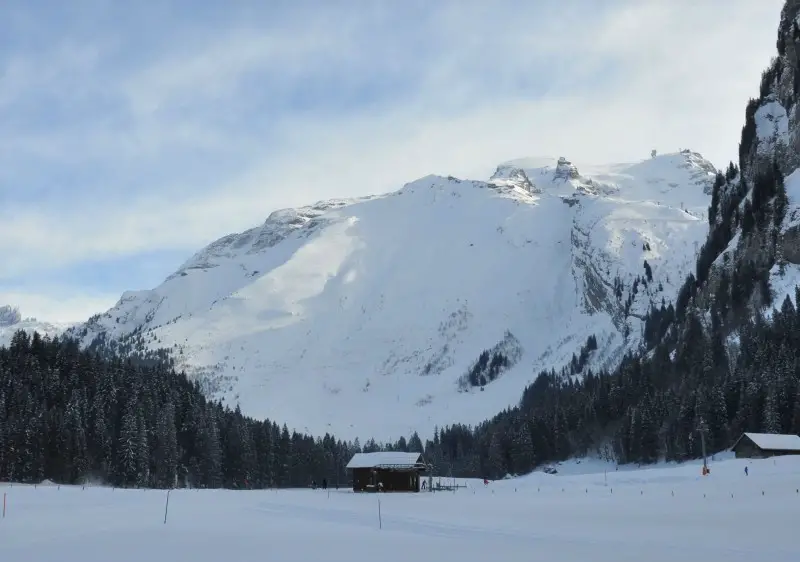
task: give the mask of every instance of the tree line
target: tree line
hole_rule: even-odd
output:
[[[204,397],[197,383],[152,358],[145,362],[82,349],[71,339],[48,338],[18,330],[8,348],[0,348],[0,481],[37,482],[48,479],[61,483],[96,481],[122,487],[172,487],[176,486],[246,488],[305,486],[313,479],[326,478],[333,485],[346,483],[345,465],[359,446],[338,441],[329,435],[315,439],[268,420],[258,421]]]
[[[715,315],[707,331],[699,315],[692,311],[673,351],[660,343],[649,358],[629,354],[615,372],[587,372],[580,380],[570,375],[570,369],[543,372],[526,389],[519,404],[474,427],[458,424],[435,430],[433,438],[423,441],[415,434],[391,444],[344,442],[329,435],[316,439],[268,420],[258,421],[204,397],[198,385],[170,367],[142,366],[129,359],[103,357],[78,347],[73,341],[16,333],[8,349],[0,349],[0,480],[38,482],[45,478],[66,484],[94,480],[118,486],[147,487],[179,486],[245,488],[298,487],[326,478],[331,485],[350,485],[345,467],[354,452],[385,450],[420,451],[444,475],[497,478],[529,472],[540,465],[587,453],[599,447],[618,462],[650,463],[662,458],[680,461],[700,456],[698,422],[706,424],[709,451],[724,449],[744,431],[800,433],[800,313],[789,298],[767,318],[760,314],[742,324],[737,343],[726,343],[722,324]]]

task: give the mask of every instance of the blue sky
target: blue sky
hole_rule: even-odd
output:
[[[720,168],[735,157],[747,99],[756,95],[760,74],[773,54],[782,0],[592,0],[520,2],[511,1],[261,1],[213,2],[209,0],[134,2],[91,0],[22,0],[5,2],[0,20],[0,272],[0,303],[20,305],[23,315],[58,321],[78,321],[113,305],[123,290],[153,288],[199,248],[223,235],[257,225],[273,210],[329,198],[385,192],[430,172],[485,179],[499,162],[522,156],[563,156],[580,161],[606,162],[645,159],[652,148],[665,152],[687,147],[700,151]]]

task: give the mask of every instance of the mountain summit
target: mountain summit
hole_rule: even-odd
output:
[[[335,200],[273,213],[261,226],[222,238],[200,251],[155,289],[125,293],[114,308],[69,331],[84,342],[111,341],[134,349],[172,348],[174,359],[210,393],[254,416],[282,420],[292,427],[320,435],[332,430],[339,437],[388,438],[413,432],[430,433],[435,425],[478,422],[517,402],[523,389],[541,369],[572,364],[576,376],[588,368],[616,366],[624,352],[639,347],[644,314],[654,305],[672,301],[681,283],[694,266],[694,252],[709,230],[706,219],[715,169],[697,153],[681,151],[633,163],[602,166],[570,163],[567,159],[523,159],[502,163],[488,182],[428,176],[388,194],[356,200]]]
[[[4,305],[0,307],[0,347],[6,346],[10,343],[14,333],[21,330],[30,334],[37,332],[42,336],[57,336],[64,332],[70,325],[61,323],[55,323],[40,321],[34,318],[23,318],[19,308],[11,305]]]
[[[0,306],[0,327],[9,327],[19,323],[22,319],[19,308],[8,305]]]

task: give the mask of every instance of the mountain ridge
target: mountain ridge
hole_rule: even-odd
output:
[[[101,340],[143,350],[170,348],[178,366],[200,382],[206,392],[254,416],[281,419],[306,432],[368,437],[430,432],[432,427],[456,421],[476,423],[514,404],[537,370],[568,364],[592,336],[599,343],[582,368],[612,367],[641,341],[642,321],[651,306],[671,300],[692,261],[691,248],[706,235],[705,215],[714,167],[695,152],[681,151],[627,164],[588,166],[559,158],[538,169],[523,159],[501,164],[488,182],[428,175],[389,193],[356,199],[336,199],[274,212],[260,226],[220,238],[192,256],[156,289],[125,292],[115,308],[67,331],[87,346]],[[375,429],[370,419],[388,412],[399,421]],[[484,381],[484,385],[463,387],[463,380]],[[480,361],[482,349],[490,353],[485,364]]]

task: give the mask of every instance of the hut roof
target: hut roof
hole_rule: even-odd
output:
[[[376,452],[372,453],[356,453],[345,468],[351,469],[360,468],[397,468],[401,469],[420,468],[424,468],[425,466],[420,453],[392,452]]]
[[[761,450],[784,451],[800,451],[800,436],[791,434],[779,434],[751,433],[747,432],[743,434],[731,448],[734,448],[742,438],[746,437],[756,444]]]

